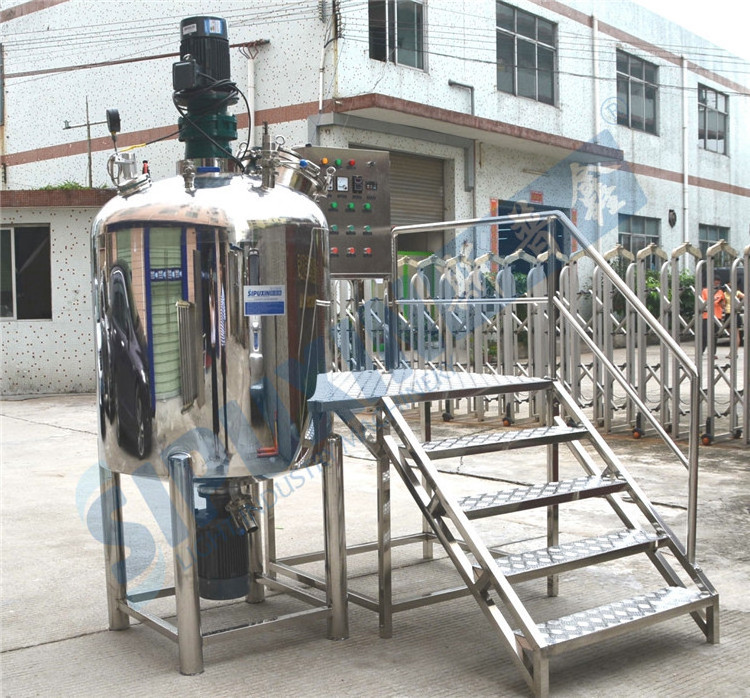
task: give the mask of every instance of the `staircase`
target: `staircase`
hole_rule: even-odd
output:
[[[381,481],[379,485],[380,614],[382,634],[389,635],[391,619],[390,541],[389,467],[395,469],[418,506],[434,537],[439,541],[536,697],[549,695],[549,657],[689,613],[711,644],[719,641],[719,596],[618,459],[559,382],[550,379],[399,370],[384,375],[375,371],[321,376],[311,406],[323,412],[336,412],[378,459]],[[424,441],[416,436],[399,409],[399,404],[472,397],[510,395],[518,392],[535,393],[544,413],[531,429],[505,429],[496,433]],[[541,622],[534,619],[519,595],[516,585],[533,579],[546,579],[547,596],[558,596],[560,574],[621,559],[639,557],[656,572],[656,588],[633,595],[608,584],[613,596],[607,603]],[[481,492],[457,498],[434,462],[438,459],[542,446],[547,449],[547,470],[534,485],[495,492]],[[494,517],[501,526],[503,515],[539,508],[546,510],[547,546],[509,554],[494,549],[484,541],[478,523]],[[604,517],[595,514],[590,526],[594,534],[579,540],[560,542],[560,511],[565,505],[586,499],[600,499],[619,522],[617,529],[596,531]],[[568,447],[582,471],[576,477],[560,480],[560,450]],[[377,414],[377,433],[370,433],[354,413],[356,407],[374,407]],[[566,596],[576,596],[575,584],[566,587]],[[446,593],[444,599],[459,595]]]

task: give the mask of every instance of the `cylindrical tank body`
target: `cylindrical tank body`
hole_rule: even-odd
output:
[[[307,423],[306,401],[314,389],[316,375],[329,368],[329,287],[327,263],[328,230],[324,215],[309,195],[299,190],[312,181],[290,171],[285,183],[281,166],[276,186],[263,186],[259,177],[199,169],[194,181],[179,177],[164,180],[110,201],[97,216],[92,230],[95,328],[97,334],[100,447],[103,462],[111,471],[165,477],[168,454],[178,451],[191,455],[195,478],[265,478],[286,469],[321,439]]]

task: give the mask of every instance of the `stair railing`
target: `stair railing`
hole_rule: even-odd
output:
[[[553,210],[540,213],[531,213],[399,226],[393,227],[391,240],[393,268],[390,293],[392,317],[398,317],[399,306],[409,302],[398,299],[395,287],[397,281],[398,237],[403,234],[435,232],[480,226],[491,226],[505,224],[546,226],[547,247],[551,251],[546,260],[547,271],[546,298],[526,298],[523,302],[546,301],[548,324],[548,356],[547,369],[551,378],[557,374],[557,318],[564,320],[590,348],[602,366],[618,382],[640,412],[688,471],[687,537],[686,554],[690,563],[695,564],[697,515],[698,471],[698,450],[700,435],[700,377],[695,364],[668,331],[562,211]],[[690,400],[690,425],[687,457],[643,402],[620,369],[609,360],[588,334],[587,329],[569,309],[559,293],[556,268],[561,257],[554,235],[555,222],[561,224],[585,255],[621,295],[627,305],[638,315],[664,348],[682,368],[689,382]],[[390,331],[391,356],[397,356],[396,332]],[[513,299],[504,299],[505,304]]]

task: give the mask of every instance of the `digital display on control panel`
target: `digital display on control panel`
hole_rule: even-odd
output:
[[[326,216],[330,231],[330,276],[342,278],[384,277],[392,274],[389,169],[389,156],[387,152],[355,149],[329,148],[321,145],[294,149],[303,157],[319,165],[324,171],[331,166],[335,171],[325,199],[321,198],[318,203]]]

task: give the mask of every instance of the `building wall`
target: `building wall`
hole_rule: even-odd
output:
[[[336,101],[368,94],[382,94],[463,116],[470,113],[470,92],[447,84],[450,80],[474,86],[475,117],[517,130],[516,137],[501,145],[478,127],[468,136],[478,142],[475,192],[455,187],[455,216],[486,214],[492,197],[511,198],[542,187],[553,204],[575,209],[575,198],[560,195],[570,185],[569,164],[560,149],[545,149],[545,141],[564,137],[573,143],[602,142],[622,151],[629,175],[617,177],[622,212],[660,218],[665,247],[686,239],[697,245],[699,223],[730,227],[733,245],[743,247],[750,215],[750,149],[746,144],[750,112],[749,65],[724,54],[711,44],[634,3],[587,0],[517,0],[513,5],[558,24],[558,103],[553,106],[496,91],[495,0],[431,0],[426,4],[427,64],[424,71],[369,59],[367,10],[365,0],[341,0],[340,39],[331,41],[330,2],[302,3],[275,2],[275,10],[223,1],[92,5],[84,0],[70,0],[7,22],[5,45],[6,120],[5,189],[30,188],[70,180],[85,183],[88,176],[85,129],[62,129],[63,118],[75,125],[84,122],[86,97],[92,122],[103,120],[106,108],[118,107],[122,117],[121,147],[175,132],[177,115],[171,102],[171,67],[179,47],[179,19],[196,13],[225,16],[229,26],[233,78],[250,99],[257,126],[252,140],[257,145],[262,121],[293,146],[319,138],[320,144],[380,143],[420,155],[435,155],[437,141],[361,132],[353,136],[340,127],[311,129],[320,104],[326,113],[337,110]],[[659,66],[658,136],[614,124],[617,48]],[[730,95],[729,156],[703,151],[697,144],[697,87],[699,83]],[[154,178],[170,177],[185,148],[172,137],[139,150],[137,158],[149,160]],[[107,184],[106,161],[113,148],[103,124],[92,125],[93,185]],[[617,237],[610,224],[617,216],[586,231],[588,237],[609,246]],[[53,43],[56,36],[71,37],[71,27],[83,27],[74,55]],[[237,146],[249,138],[248,120],[241,102],[232,109],[240,123]],[[30,120],[28,105],[39,103],[41,86],[50,103],[63,104],[62,109],[39,109]],[[429,127],[439,135],[454,133],[454,126],[437,118]],[[57,29],[21,43],[14,38],[45,27]],[[665,223],[670,208],[679,214],[675,229]],[[445,154],[458,168],[463,158]],[[141,36],[143,27],[150,28],[148,40]],[[533,130],[537,142],[527,141]]]
[[[19,201],[16,195],[8,206],[8,196],[3,196],[2,225],[50,225],[50,244],[52,287],[52,320],[20,320],[4,319],[0,321],[0,355],[3,361],[0,376],[0,395],[26,395],[73,392],[90,392],[95,390],[95,376],[92,309],[91,303],[90,224],[100,206],[62,207],[15,205],[33,203],[28,201]],[[37,199],[50,199],[47,192],[35,192]],[[100,197],[103,203],[112,193]]]
[[[729,243],[740,251],[750,244],[750,86],[750,66],[691,33],[628,0],[516,0],[508,3],[557,24],[557,103],[551,106],[497,91],[495,0],[426,0],[426,67],[424,71],[369,59],[367,3],[363,0],[340,0],[339,39],[333,40],[330,1],[238,3],[225,0],[144,2],[125,4],[68,0],[6,21],[4,25],[5,138],[2,153],[4,189],[29,189],[70,180],[84,184],[88,177],[86,128],[63,129],[63,119],[76,126],[84,122],[87,98],[91,123],[103,120],[107,108],[118,108],[122,118],[121,148],[167,136],[137,151],[139,159],[148,159],[154,179],[172,176],[185,148],[174,136],[178,116],[173,106],[171,68],[178,55],[180,18],[209,13],[228,19],[232,78],[248,97],[255,127],[253,133],[242,101],[229,110],[238,116],[238,149],[243,142],[259,143],[263,121],[290,146],[312,142],[335,147],[357,145],[441,158],[445,161],[446,219],[489,215],[492,200],[531,201],[571,211],[585,237],[602,252],[618,243],[618,213],[659,219],[663,246],[668,251],[686,239],[697,246],[700,224],[729,228]],[[14,392],[44,383],[47,390],[92,389],[94,384],[71,366],[91,364],[92,358],[61,365],[54,352],[64,351],[46,330],[55,326],[85,354],[88,313],[82,330],[73,330],[72,297],[88,299],[88,251],[76,243],[79,292],[58,288],[53,324],[33,323],[26,327],[3,325],[3,345],[18,355]],[[615,55],[618,49],[659,66],[658,136],[616,124],[617,79]],[[698,146],[697,86],[701,84],[730,96],[728,156],[706,151]],[[113,146],[103,124],[92,123],[92,184],[107,184],[106,163]],[[58,385],[28,377],[34,363],[22,363],[31,345],[44,346],[45,375],[66,371]],[[66,229],[77,224],[70,211],[53,213],[56,279],[65,280],[56,254],[65,249]],[[579,151],[593,143],[618,159],[581,157]],[[492,248],[488,233],[477,238],[476,256]],[[364,108],[359,102],[373,96],[385,100],[386,107]],[[5,214],[31,221],[41,210]],[[340,115],[344,120],[317,128],[318,120]],[[469,89],[449,85],[449,80],[473,87],[474,113]],[[364,119],[362,127],[345,123],[348,117]],[[678,215],[674,228],[667,223],[670,209]],[[454,243],[434,251],[455,254]],[[475,186],[464,185],[468,166]],[[75,36],[75,53],[67,47]]]

